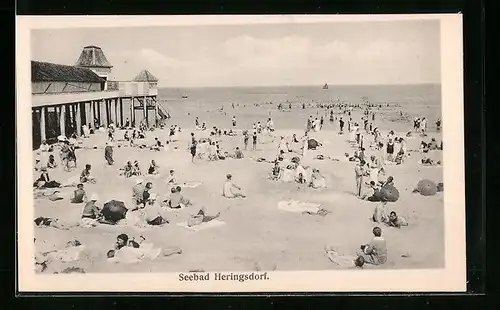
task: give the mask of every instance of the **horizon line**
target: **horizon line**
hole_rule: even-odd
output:
[[[313,84],[300,84],[288,85],[284,84],[278,85],[279,84],[273,85],[222,85],[188,86],[181,86],[183,85],[175,86],[162,86],[160,81],[158,88],[169,88],[173,89],[180,88],[252,88],[257,87],[261,88],[268,87],[268,88],[275,87],[317,87],[321,88],[324,84],[323,85]],[[425,82],[421,83],[406,83],[384,84],[328,84],[328,87],[363,86],[409,86],[432,85],[441,85],[441,82]]]

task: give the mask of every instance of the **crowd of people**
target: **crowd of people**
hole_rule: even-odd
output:
[[[50,145],[43,141],[36,156],[35,168],[40,174],[33,184],[35,189],[58,188],[69,186],[76,188],[67,202],[83,205],[79,226],[94,227],[100,225],[115,225],[123,221],[129,222],[132,217],[139,220],[144,225],[158,226],[167,225],[171,222],[163,211],[167,209],[192,209],[187,222],[197,226],[220,217],[220,212],[213,216],[208,216],[205,206],[199,206],[182,194],[182,185],[176,178],[174,169],[163,172],[155,160],[150,160],[147,170],[141,170],[139,160],[127,161],[123,167],[118,169],[120,175],[126,178],[135,178],[136,183],[131,189],[131,200],[126,202],[123,209],[106,206],[109,202],[102,204],[97,193],[87,194],[85,184],[99,182],[91,173],[92,166],[85,163],[78,179],[71,182],[57,182],[49,176],[48,169],[62,168],[66,171],[72,171],[78,167],[76,151],[82,143],[75,135],[70,138],[60,137],[57,145]],[[217,161],[233,159],[240,160],[247,158],[243,153],[255,151],[263,135],[278,139],[276,155],[272,160],[257,159],[271,164],[269,179],[275,182],[291,182],[320,191],[328,187],[327,177],[316,167],[304,163],[309,151],[318,149],[323,145],[310,135],[323,130],[325,116],[316,117],[308,116],[303,136],[275,136],[275,124],[270,116],[265,122],[255,121],[251,128],[240,128],[235,116],[231,117],[231,129],[223,129],[214,125],[208,136],[197,137],[198,133],[207,131],[207,123],[195,118],[195,131],[191,132],[187,148],[193,164],[200,160]],[[411,153],[407,146],[407,140],[410,136],[397,136],[391,129],[385,137],[376,126],[376,113],[368,107],[338,104],[339,113],[334,113],[335,105],[326,105],[325,117],[329,117],[330,125],[338,128],[338,135],[346,135],[354,154],[345,154],[350,162],[354,162],[355,178],[352,191],[362,201],[377,202],[372,219],[375,223],[398,228],[409,225],[406,219],[394,211],[386,212],[387,205],[399,198],[392,175],[382,182],[379,177],[386,175],[386,165],[395,164],[400,166]],[[104,164],[115,165],[114,152],[116,143],[123,141],[136,148],[148,148],[152,151],[169,150],[169,146],[180,139],[181,128],[175,124],[167,128],[168,134],[163,140],[156,136],[153,144],[149,146],[139,142],[148,136],[148,127],[141,122],[138,128],[122,127],[124,139],[116,139],[117,128],[112,122],[107,129],[107,140],[104,147]],[[377,265],[387,262],[387,246],[379,226],[373,229],[373,240],[359,247],[353,265],[360,267],[367,263]],[[228,199],[245,199],[249,194],[234,181],[233,174],[227,173],[222,187],[221,196]],[[441,163],[429,157],[429,152],[443,150],[433,137],[430,142],[421,141],[422,164],[435,165]],[[143,179],[154,176],[164,176],[168,191],[164,197],[153,192],[153,183]],[[61,219],[40,217],[35,220],[36,226],[47,226],[60,229],[68,229],[74,226],[62,223]],[[108,258],[115,258],[120,250],[128,245],[128,235],[119,235],[116,248],[107,253]],[[421,137],[427,137],[427,119],[423,117],[414,119],[414,131],[419,132]],[[241,145],[228,149],[224,149],[221,136],[241,139]],[[364,109],[360,120],[353,120],[354,108]],[[94,133],[85,125],[82,138],[88,137]],[[59,149],[60,163],[56,161],[54,154]],[[436,123],[437,131],[442,127],[439,119]],[[318,159],[323,159],[324,155],[318,155]]]

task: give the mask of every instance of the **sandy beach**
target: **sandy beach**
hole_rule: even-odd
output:
[[[325,256],[324,247],[330,244],[343,254],[354,255],[359,246],[372,238],[372,228],[377,225],[370,220],[377,203],[360,200],[355,195],[354,163],[345,160],[344,153],[353,153],[348,134],[339,135],[338,122],[330,123],[326,117],[323,129],[310,135],[324,144],[315,151],[310,150],[301,162],[320,170],[326,177],[327,189],[317,190],[294,183],[277,182],[267,179],[273,164],[254,160],[260,157],[274,160],[280,136],[303,135],[307,115],[325,115],[325,109],[309,108],[305,110],[296,107],[290,112],[278,112],[274,107],[269,109],[253,106],[223,112],[208,110],[199,118],[207,121],[207,127],[217,126],[229,128],[233,113],[238,120],[237,137],[224,136],[220,137],[222,149],[230,151],[236,146],[243,147],[242,129],[252,129],[248,125],[259,120],[264,124],[270,113],[275,121],[276,130],[272,136],[261,136],[256,150],[244,151],[245,158],[210,162],[198,159],[193,164],[187,148],[193,131],[197,138],[208,136],[208,132],[194,131],[194,112],[172,113],[173,117],[167,125],[180,123],[182,128],[178,141],[171,144],[169,150],[154,151],[128,147],[114,147],[114,166],[105,165],[104,148],[106,133],[97,133],[84,140],[81,148],[76,151],[79,167],[71,172],[66,172],[60,167],[49,170],[50,177],[60,182],[80,174],[85,164],[90,164],[97,184],[85,184],[86,194],[97,193],[101,204],[114,198],[130,205],[132,188],[136,178],[126,179],[117,172],[129,160],[138,160],[144,174],[151,160],[155,160],[160,167],[160,176],[142,178],[153,183],[153,192],[164,198],[171,188],[165,182],[169,170],[174,168],[178,181],[202,182],[197,188],[184,188],[183,193],[194,205],[179,211],[165,211],[165,216],[171,224],[143,229],[131,227],[102,225],[92,228],[76,227],[66,231],[48,227],[35,229],[37,251],[63,247],[66,242],[76,239],[86,246],[88,255],[79,261],[52,264],[53,271],[70,266],[82,267],[86,272],[186,272],[196,270],[210,271],[295,270],[324,270],[338,268]],[[388,262],[375,268],[407,269],[416,268],[444,268],[444,234],[443,193],[428,197],[412,193],[418,181],[426,178],[438,183],[443,181],[442,166],[421,166],[419,148],[421,140],[429,141],[434,137],[439,143],[442,137],[434,129],[434,119],[430,119],[428,137],[422,138],[417,134],[407,140],[407,149],[414,150],[402,165],[385,165],[386,174],[380,180],[393,176],[400,195],[399,201],[388,204],[388,212],[393,210],[408,220],[409,226],[398,229],[381,226],[388,246]],[[114,264],[107,262],[106,252],[113,247],[117,236],[123,232],[134,238],[144,236],[149,243],[161,248],[176,246],[182,248],[182,254],[142,261],[136,264]],[[65,222],[77,223],[84,205],[68,203],[74,188],[66,187],[60,191],[67,198],[54,202],[43,198],[34,200],[35,216],[53,217]],[[406,119],[395,120],[401,108],[383,108],[377,112],[376,126],[380,128],[383,138],[391,128],[401,137],[413,129],[411,121],[415,115],[405,112]],[[211,215],[221,212],[220,219],[225,225],[197,232],[176,225],[198,211],[203,205]],[[330,212],[325,216],[286,212],[277,208],[278,201],[290,199],[317,203]],[[246,199],[226,199],[220,194],[226,173],[231,173],[235,182],[248,194]],[[162,142],[167,140],[168,129],[147,132],[146,140],[136,142],[151,145],[157,136]],[[314,159],[319,154],[339,159],[339,161]],[[352,119],[359,122],[362,110],[353,110]],[[124,131],[117,130],[115,139],[122,140]],[[374,151],[367,149],[366,155],[371,155]],[[295,144],[294,151],[301,152]]]

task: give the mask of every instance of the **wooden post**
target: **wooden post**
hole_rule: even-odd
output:
[[[155,125],[158,126],[158,118],[159,120],[158,113],[158,102],[155,100],[154,99],[155,105]]]
[[[96,112],[95,106],[95,102],[93,101],[90,102],[90,107],[89,109],[91,112],[90,116],[91,120],[90,122],[92,130],[93,129],[95,129],[95,125],[94,123]]]
[[[136,124],[135,123],[135,115],[134,102],[134,98],[132,95],[130,105],[130,122],[132,127],[132,123]]]
[[[60,108],[59,118],[60,134],[64,136],[66,132],[65,131],[66,111],[66,106],[64,105],[63,104]]]
[[[143,120],[147,121],[146,122],[147,125],[148,123],[148,117],[146,101],[146,97],[144,95],[143,100]]]
[[[97,118],[99,125],[100,128],[101,124],[101,101],[97,101],[96,103],[97,109]]]
[[[120,125],[122,128],[124,124],[123,115],[123,98],[121,98],[119,99],[120,103],[120,107],[119,105],[120,111]]]
[[[114,122],[117,127],[118,127],[118,100],[116,97],[114,100]]]
[[[42,107],[40,110],[41,117],[40,120],[40,129],[41,141],[46,140],[46,134],[45,119],[45,115],[46,107]]]
[[[78,136],[81,136],[82,132],[82,120],[81,111],[82,105],[84,108],[84,103],[77,103],[75,109],[76,107],[76,115],[75,113],[76,121],[76,127],[77,125],[76,131]]]
[[[111,112],[110,109],[109,101],[108,99],[104,99],[103,101],[105,106],[105,112],[106,124],[106,128],[109,125],[111,117],[110,112]]]

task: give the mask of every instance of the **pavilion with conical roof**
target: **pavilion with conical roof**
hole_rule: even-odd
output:
[[[146,69],[145,69],[140,72],[139,73],[134,79],[135,82],[146,82],[150,84],[150,87],[157,87],[157,85],[159,81],[151,72]]]
[[[112,67],[111,63],[108,61],[101,48],[97,46],[92,45],[90,46],[85,46],[82,51],[79,58],[76,63],[75,67],[91,69],[94,72],[100,77],[106,81],[108,80],[108,76],[111,71]]]

